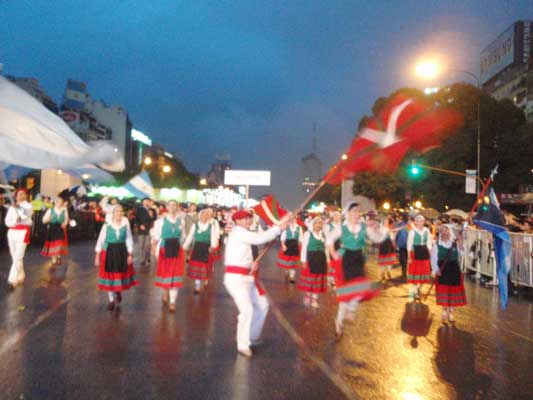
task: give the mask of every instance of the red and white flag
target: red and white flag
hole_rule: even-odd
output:
[[[268,195],[268,196],[262,199],[259,204],[253,207],[254,212],[269,226],[277,225],[282,217],[288,213],[288,211],[282,208],[279,204],[277,200],[272,195]]]

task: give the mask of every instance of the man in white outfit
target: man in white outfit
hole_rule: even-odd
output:
[[[252,245],[259,245],[269,242],[278,236],[282,230],[286,228],[291,214],[287,215],[280,220],[280,224],[262,232],[253,232],[249,230],[253,220],[253,215],[248,211],[241,210],[233,214],[232,219],[235,224],[228,237],[225,254],[225,260],[226,270],[224,278],[224,285],[234,300],[239,312],[237,330],[237,349],[240,354],[247,357],[252,356],[251,345],[258,344],[269,306],[268,302],[256,280],[256,274],[258,266],[254,261],[252,253]]]
[[[8,278],[8,289],[11,290],[25,281],[25,274],[23,264],[23,260],[28,242],[29,243],[33,212],[31,204],[27,200],[28,195],[26,189],[18,189],[14,195],[15,204],[9,207],[5,220],[5,224],[9,228],[7,236],[10,253],[12,260],[12,264]]]

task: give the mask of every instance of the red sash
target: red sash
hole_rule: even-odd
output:
[[[29,244],[30,242],[31,227],[29,225],[24,225],[20,224],[10,228],[10,229],[17,230],[24,230],[26,231],[24,239],[24,243]]]
[[[250,275],[250,268],[234,266],[226,266],[225,272],[228,273],[238,274],[243,275]],[[261,296],[265,294],[266,292],[258,280],[258,275],[257,270],[253,275],[255,285],[258,291]]]

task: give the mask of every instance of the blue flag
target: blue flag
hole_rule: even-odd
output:
[[[508,277],[511,267],[511,260],[512,246],[509,234],[505,226],[505,222],[493,189],[491,187],[488,199],[487,196],[479,207],[477,213],[474,218],[474,223],[479,227],[492,233],[493,235],[496,266],[500,298],[502,309],[506,308],[508,300]]]

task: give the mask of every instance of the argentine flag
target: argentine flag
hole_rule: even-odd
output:
[[[511,268],[511,261],[512,245],[510,236],[505,226],[505,222],[497,199],[492,187],[488,195],[483,201],[474,218],[474,223],[481,228],[490,232],[493,234],[495,258],[500,298],[502,309],[506,308],[508,300],[508,278]]]
[[[150,178],[147,172],[144,171],[130,179],[123,187],[129,191],[132,194],[139,199],[142,199],[146,197],[153,198],[154,194],[154,189]]]

